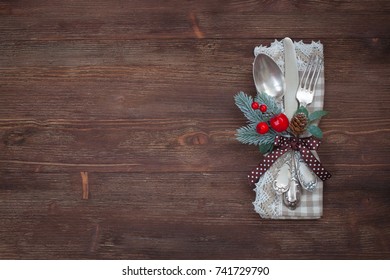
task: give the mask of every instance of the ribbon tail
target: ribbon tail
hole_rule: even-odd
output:
[[[306,147],[301,147],[300,152],[302,157],[305,161],[306,163],[313,171],[322,181],[326,181],[327,179],[331,178],[331,174],[322,166],[321,162],[317,160],[317,159],[310,150]]]

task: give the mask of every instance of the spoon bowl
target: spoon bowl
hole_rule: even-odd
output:
[[[283,73],[279,67],[272,58],[264,54],[258,54],[255,58],[253,65],[253,77],[256,89],[259,93],[263,92],[270,96],[275,98],[281,100],[284,94],[286,86]]]

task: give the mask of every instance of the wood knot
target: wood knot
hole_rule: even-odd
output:
[[[8,146],[15,145],[20,145],[24,143],[28,134],[31,134],[27,131],[12,131],[7,133],[6,133],[3,138],[3,143]]]
[[[389,47],[389,43],[390,45],[389,39],[385,38],[371,37],[373,38],[366,38],[364,42],[366,46],[369,50],[370,54],[377,59],[382,59],[388,55]]]
[[[343,133],[333,133],[328,136],[328,142],[333,144],[338,145],[346,144],[351,141],[350,140],[348,136],[349,135],[347,135]]]
[[[202,132],[194,132],[192,133],[187,134],[180,136],[178,142],[179,140],[180,145],[204,145],[209,143],[209,137],[206,133]]]

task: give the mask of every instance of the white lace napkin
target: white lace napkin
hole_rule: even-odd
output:
[[[321,218],[323,210],[323,182],[319,179],[315,191],[311,192],[307,191],[302,188],[301,203],[295,210],[288,209],[283,203],[281,195],[276,194],[272,186],[281,165],[287,160],[289,160],[290,153],[286,153],[275,162],[263,175],[256,184],[255,192],[257,197],[253,203],[256,211],[262,218],[277,219],[316,219]],[[319,42],[312,42],[308,45],[300,41],[294,42],[295,50],[297,55],[298,69],[301,75],[307,64],[311,53],[314,52],[323,57],[323,45]],[[256,56],[261,53],[266,54],[274,59],[284,73],[284,49],[282,41],[275,40],[270,46],[259,46],[254,49],[254,55]],[[315,95],[312,103],[307,108],[309,112],[322,110],[325,90],[324,83],[324,72],[322,71],[316,87]],[[315,151],[311,152],[319,159]],[[308,136],[304,134],[303,137]]]

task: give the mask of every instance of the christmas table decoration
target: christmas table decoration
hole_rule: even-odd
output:
[[[301,82],[305,80],[307,74],[314,88],[310,88],[308,92],[300,92],[298,98],[300,105],[295,112],[290,114],[290,120],[285,113],[285,108],[293,104],[285,104],[266,92],[259,92],[253,97],[242,92],[235,95],[235,103],[248,120],[247,125],[238,129],[236,135],[237,140],[244,144],[256,145],[263,156],[259,164],[248,175],[249,183],[255,188],[256,198],[253,203],[256,211],[262,218],[281,219],[319,219],[322,215],[323,182],[332,176],[320,162],[317,151],[320,145],[323,134],[318,125],[320,119],[328,113],[322,110],[324,95],[323,50],[323,46],[319,41],[308,44],[301,42],[294,42],[297,66]],[[285,75],[285,51],[282,41],[275,40],[270,46],[257,46],[254,51],[255,57],[260,54],[265,54],[273,60]],[[289,203],[288,198],[295,187],[298,197],[294,203]],[[315,94],[310,96],[310,102],[304,103],[301,94]]]

